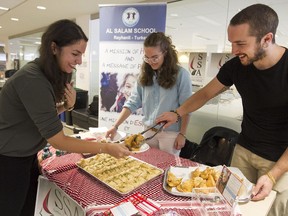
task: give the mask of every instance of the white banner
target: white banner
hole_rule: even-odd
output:
[[[206,65],[207,54],[205,53],[190,53],[189,60],[189,70],[191,74],[192,84],[195,85],[203,86],[204,84],[205,75]]]
[[[223,64],[229,60],[234,57],[234,55],[230,53],[212,53],[211,56],[211,60],[210,67],[207,73],[207,77],[213,78],[218,74],[219,70],[222,66]]]
[[[126,100],[129,96],[135,84],[137,77],[141,71],[142,59],[144,54],[143,47],[143,42],[148,35],[154,32],[164,32],[166,21],[166,3],[158,3],[156,4],[144,4],[122,5],[100,5],[100,31],[99,60],[100,81],[99,100],[99,127],[105,127],[110,128],[117,119],[121,111]],[[132,114],[124,123],[120,125],[119,130],[128,133],[137,133],[143,130],[141,107],[137,112]]]
[[[38,187],[36,203],[34,216],[64,216],[62,215],[69,216],[85,216],[85,212],[83,208],[75,201],[60,188],[54,183],[49,181],[48,179],[42,176],[39,176],[38,181]]]

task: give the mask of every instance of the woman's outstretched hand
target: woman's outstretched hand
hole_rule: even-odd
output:
[[[125,146],[124,142],[123,144],[115,143],[105,143],[105,149],[107,153],[117,158],[123,158],[121,157],[129,156],[133,154],[133,152],[129,151],[129,149]]]

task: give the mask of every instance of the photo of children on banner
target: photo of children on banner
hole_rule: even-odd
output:
[[[120,113],[126,100],[129,98],[137,80],[138,74],[134,73],[126,73],[123,75],[119,73],[102,72],[101,85],[100,91],[101,99],[101,110]],[[142,109],[140,108],[134,113],[133,114],[141,115],[142,113]]]
[[[129,97],[130,96],[133,89],[137,80],[137,74],[130,73],[126,73],[123,77],[123,80],[120,86],[119,85],[117,96],[115,102],[111,108],[110,111],[112,112],[116,112],[120,113],[122,110],[123,106],[125,102]]]
[[[101,75],[102,75],[101,80],[100,94],[101,98],[101,110],[106,111],[110,111],[111,108],[115,101],[117,94],[118,90],[117,77],[118,73],[102,72]]]

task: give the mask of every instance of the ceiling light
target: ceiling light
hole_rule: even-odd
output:
[[[166,28],[173,29],[178,29],[176,27],[170,26],[166,26]]]
[[[19,21],[19,19],[17,18],[11,18],[12,21]]]
[[[178,14],[174,13],[171,13],[170,16],[173,17],[178,17]]]
[[[212,39],[199,35],[195,35],[195,37],[205,40],[210,40]]]
[[[42,10],[46,10],[46,7],[42,6],[37,6],[37,9]]]
[[[3,26],[0,26],[0,30],[2,27]]]
[[[2,7],[0,5],[0,10],[3,10],[8,11],[9,9],[10,8]]]
[[[220,26],[220,24],[216,22],[215,21],[203,16],[196,16],[197,19],[204,21],[215,26]]]
[[[188,54],[184,53],[182,53],[179,57],[179,62],[182,63],[188,63],[189,62],[189,58]]]

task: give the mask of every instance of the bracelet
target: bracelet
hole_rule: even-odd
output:
[[[176,110],[172,110],[169,112],[172,112],[176,114],[177,115],[177,119],[176,122],[179,122],[181,118],[181,117],[177,111],[177,108]]]
[[[72,111],[74,108],[74,106],[67,108],[66,107],[67,103],[65,101],[63,105],[65,110],[68,111]]]
[[[72,111],[74,108],[74,106],[73,106],[69,108],[68,107],[67,111]]]
[[[187,138],[186,137],[183,133],[179,132],[179,135],[183,136],[186,140]]]
[[[116,130],[118,130],[118,126],[117,125],[113,125],[111,126],[115,127]]]
[[[100,143],[99,152],[100,155],[102,152],[102,146],[101,148],[102,144],[103,143]]]
[[[276,180],[275,179],[272,175],[270,171],[266,174],[273,183],[275,185],[276,184]]]

